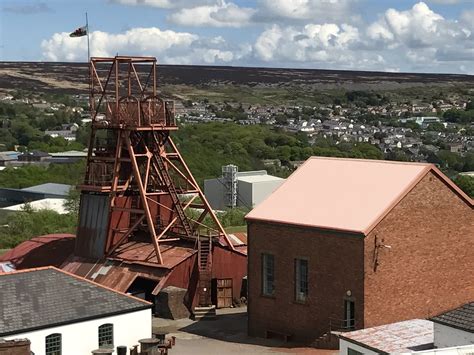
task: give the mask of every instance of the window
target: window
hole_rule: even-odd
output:
[[[358,351],[351,348],[348,348],[347,350],[347,354],[350,355],[364,355],[364,353]]]
[[[46,338],[45,345],[45,354],[48,355],[62,355],[62,351],[61,334],[57,333],[53,333],[55,334],[48,335]]]
[[[354,329],[355,325],[355,305],[354,301],[348,300],[344,300],[344,325],[345,329],[351,330]]]
[[[262,291],[263,295],[272,296],[274,295],[275,288],[274,287],[274,256],[270,254],[262,254]]]
[[[100,326],[99,327],[98,332],[99,348],[113,348],[113,324],[104,324]]]
[[[298,302],[306,302],[308,295],[308,261],[304,259],[295,259],[295,300]]]

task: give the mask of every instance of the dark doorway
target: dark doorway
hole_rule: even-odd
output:
[[[158,283],[158,281],[145,278],[141,277],[136,277],[128,289],[127,293],[150,302],[155,302],[155,298],[152,293]]]

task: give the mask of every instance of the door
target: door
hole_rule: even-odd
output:
[[[231,307],[232,305],[233,298],[232,289],[232,279],[217,279],[217,308],[224,308]]]
[[[354,301],[349,300],[345,300],[344,303],[345,312],[344,317],[344,328],[347,330],[351,330],[355,328],[355,305]]]

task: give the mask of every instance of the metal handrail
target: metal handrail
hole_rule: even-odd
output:
[[[340,319],[331,317],[329,319],[329,324],[330,332],[332,331],[336,331],[345,332],[355,330],[356,326],[356,322],[355,318],[344,319]]]

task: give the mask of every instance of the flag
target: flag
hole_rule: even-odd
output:
[[[86,36],[87,34],[87,26],[83,26],[78,28],[68,36],[72,37],[79,37]]]

